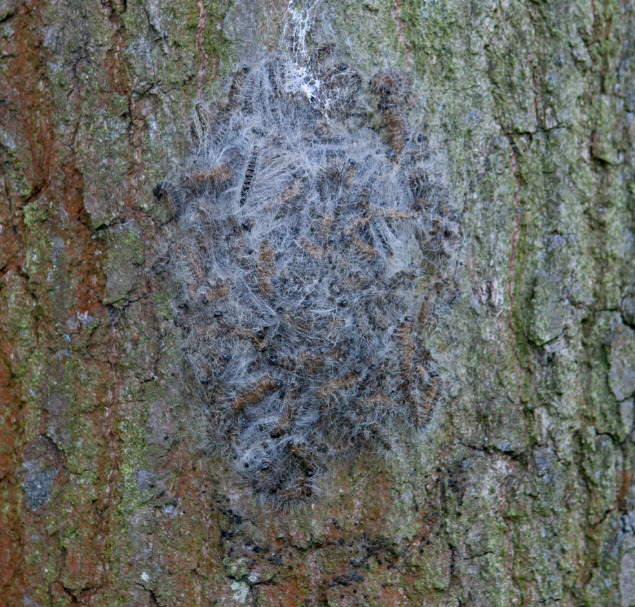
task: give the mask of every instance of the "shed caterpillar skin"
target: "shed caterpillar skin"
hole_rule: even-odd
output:
[[[183,328],[183,348],[187,374],[198,387],[199,405],[206,413],[209,443],[235,456],[235,469],[257,496],[277,504],[303,499],[315,494],[332,461],[346,458],[361,446],[388,449],[400,432],[422,429],[429,421],[442,388],[441,380],[423,345],[436,300],[443,294],[440,278],[457,245],[458,215],[440,178],[426,138],[411,133],[408,118],[411,81],[406,75],[383,71],[365,83],[361,75],[339,59],[333,45],[325,45],[301,60],[280,52],[238,69],[230,85],[227,103],[215,110],[197,105],[197,148],[187,167],[170,182],[156,187],[156,197],[169,196],[178,212],[170,263],[178,325]]]
[[[243,183],[240,195],[240,206],[244,205],[247,200],[247,197],[249,193],[255,173],[258,156],[258,151],[257,147],[254,147],[246,167]]]

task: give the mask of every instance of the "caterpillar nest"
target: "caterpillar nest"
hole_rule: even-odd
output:
[[[438,373],[424,345],[427,316],[439,292],[439,273],[451,255],[457,238],[457,219],[433,166],[425,135],[410,132],[408,124],[408,78],[391,72],[378,73],[368,84],[356,70],[336,60],[332,47],[321,47],[302,63],[283,54],[269,55],[253,67],[239,69],[230,86],[227,105],[214,109],[197,106],[197,149],[187,168],[170,183],[157,186],[156,195],[169,197],[177,210],[178,235],[171,249],[170,269],[176,288],[177,322],[183,329],[186,366],[199,403],[206,415],[208,444],[231,451],[237,471],[258,495],[278,503],[309,497],[331,464],[364,447],[389,447],[397,429],[418,429],[427,425],[440,388]]]

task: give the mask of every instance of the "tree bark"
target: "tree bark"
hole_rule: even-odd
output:
[[[414,72],[435,144],[443,153],[463,218],[464,263],[449,323],[440,322],[430,339],[450,380],[434,426],[413,452],[383,459],[361,456],[335,472],[322,499],[275,513],[238,498],[230,466],[198,449],[182,426],[189,406],[179,379],[179,351],[169,300],[149,269],[170,210],[153,199],[152,188],[186,156],[194,101],[219,97],[221,80],[255,44],[275,48],[287,3],[210,0],[1,1],[0,6],[1,70],[0,344],[0,601],[3,605],[100,606],[245,605],[634,606],[633,421],[635,297],[632,258],[634,106],[632,36],[635,12],[629,0],[323,1],[315,26],[355,63],[370,70],[391,67]]]

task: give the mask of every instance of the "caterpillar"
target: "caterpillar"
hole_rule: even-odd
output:
[[[234,413],[238,413],[242,411],[245,406],[256,403],[267,394],[276,390],[276,381],[270,377],[265,377],[259,381],[256,385],[250,388],[236,396],[231,403],[231,407]]]
[[[405,147],[407,130],[403,110],[409,90],[409,83],[407,79],[402,78],[391,72],[381,72],[372,79],[371,88],[379,97],[378,107],[388,134],[387,140],[395,158],[399,158]]]
[[[198,184],[210,182],[210,183],[223,184],[227,183],[233,176],[233,171],[227,161],[206,171],[193,172],[189,177],[190,182],[194,184]]]
[[[230,112],[237,109],[241,103],[241,96],[249,71],[250,71],[248,66],[241,66],[235,73],[232,79],[228,95],[228,101],[225,110]]]
[[[274,252],[270,242],[266,240],[261,243],[259,254],[257,270],[258,282],[260,289],[264,295],[269,296],[272,294],[272,280],[275,273],[275,261]]]
[[[400,363],[400,368],[402,376],[407,383],[411,371],[413,361],[415,354],[415,346],[412,339],[412,330],[413,318],[407,317],[401,324],[395,333],[398,344]]]

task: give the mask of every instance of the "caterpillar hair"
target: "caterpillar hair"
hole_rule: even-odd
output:
[[[443,299],[443,273],[458,246],[459,219],[427,138],[410,128],[411,77],[386,70],[368,79],[339,58],[333,44],[302,54],[274,53],[239,69],[230,83],[227,104],[214,108],[196,105],[197,148],[182,171],[154,190],[157,197],[168,197],[177,211],[170,261],[177,321],[182,330],[185,373],[200,408],[205,413],[208,444],[233,456],[236,472],[258,496],[277,504],[315,496],[330,467],[360,448],[387,449],[401,432],[413,432],[427,425],[442,388],[442,380],[424,344],[436,301]]]

